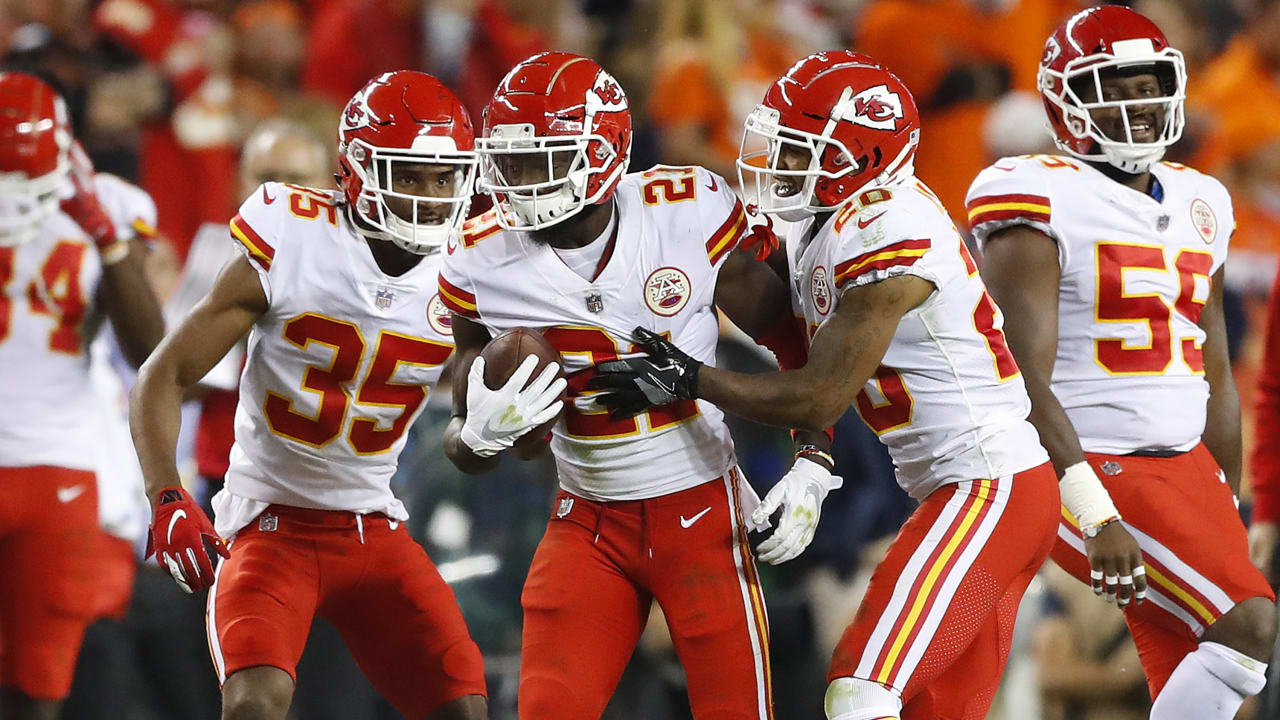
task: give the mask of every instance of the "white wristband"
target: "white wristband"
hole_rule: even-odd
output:
[[[1120,517],[1108,493],[1088,463],[1083,461],[1067,468],[1059,484],[1062,504],[1075,516],[1082,530],[1093,528]]]

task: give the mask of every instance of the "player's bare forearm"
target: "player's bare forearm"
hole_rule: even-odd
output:
[[[141,368],[130,397],[130,428],[146,483],[148,496],[153,505],[160,490],[178,483],[175,450],[180,421],[180,407],[186,390],[197,383],[250,329],[267,308],[267,301],[255,271],[244,257],[237,255],[222,271],[209,295],[196,305],[184,321],[164,338]]]
[[[162,364],[145,363],[131,392],[129,414],[130,429],[145,481],[147,498],[154,509],[159,493],[165,488],[180,484],[175,458],[176,448],[181,419],[181,408],[183,388],[176,383],[176,374]]]
[[[782,323],[793,323],[794,318],[789,291],[782,279],[767,265],[754,259],[752,255],[736,249],[727,258],[718,275],[714,298],[715,303],[739,329],[758,341]],[[797,339],[803,344],[803,336],[798,334]]]
[[[798,369],[807,363],[807,343],[802,322],[794,316],[789,291],[783,277],[774,268],[756,260],[753,255],[740,251],[733,251],[718,274],[715,296],[716,304],[734,323],[760,345],[771,351],[775,356],[781,369]],[[814,445],[830,451],[830,438],[823,432],[795,429],[796,445]]]
[[[919,277],[903,275],[874,283],[847,289],[841,295],[834,314],[817,332],[810,345],[807,365],[798,370],[752,375],[734,373],[707,366],[702,367],[698,377],[698,395],[727,411],[763,424],[820,431],[832,426],[847,409],[879,365],[904,314],[926,300],[935,287]]]
[[[470,474],[483,473],[495,467],[499,461],[498,456],[482,457],[474,454],[459,437],[467,415],[467,401],[468,375],[472,364],[492,338],[485,327],[463,316],[453,314],[451,325],[456,347],[452,362],[452,417],[444,433],[443,443],[446,455],[460,471]]]
[[[1057,246],[1054,240],[1029,227],[1015,226],[992,233],[985,246],[982,275],[989,292],[1005,316],[1004,331],[1008,344],[1018,363],[1032,406],[1028,419],[1038,431],[1041,441],[1060,475],[1068,467],[1084,460],[1084,454],[1076,432],[1050,385],[1057,351],[1058,301],[1060,274]]]
[[[1206,334],[1203,350],[1205,374],[1210,390],[1203,441],[1220,466],[1233,493],[1239,495],[1242,471],[1242,444],[1240,400],[1233,376],[1228,351],[1222,301],[1223,272],[1221,268],[1211,279],[1210,296],[1202,311],[1199,323]]]
[[[125,358],[134,368],[138,368],[156,347],[164,334],[164,322],[161,309],[145,274],[145,258],[148,251],[143,243],[135,239],[130,241],[130,252],[122,261],[104,267],[98,290],[99,296]]]
[[[444,447],[446,455],[459,470],[468,474],[478,474],[486,472],[496,467],[499,462],[499,456],[483,457],[475,455],[467,445],[461,441],[460,434],[465,421],[465,416],[454,415],[451,419],[444,433]]]

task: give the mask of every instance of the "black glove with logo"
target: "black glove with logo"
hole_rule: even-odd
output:
[[[590,388],[605,391],[595,397],[596,403],[607,408],[614,417],[635,415],[651,407],[671,404],[696,398],[698,373],[702,363],[693,359],[664,337],[638,326],[633,332],[633,341],[647,352],[647,356],[605,362],[596,365],[597,374],[587,383]]]

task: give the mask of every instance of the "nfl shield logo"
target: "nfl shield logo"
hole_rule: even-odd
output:
[[[603,308],[602,296],[598,293],[592,293],[586,296],[585,301],[587,310],[592,313],[598,313],[602,312]]]
[[[570,497],[565,497],[560,500],[556,512],[556,517],[559,519],[563,518],[571,512],[574,502],[574,498]]]
[[[1171,218],[1167,215],[1162,215],[1158,218],[1157,225],[1157,230],[1161,232],[1167,230]]]
[[[278,526],[278,518],[273,515],[263,515],[259,517],[258,528],[260,532],[273,532],[277,530]]]
[[[375,296],[375,304],[380,309],[387,309],[390,307],[395,296],[393,292],[387,288],[381,287],[377,289]]]
[[[1114,461],[1107,461],[1100,466],[1103,473],[1109,476],[1119,475],[1122,472],[1122,468],[1120,464]]]

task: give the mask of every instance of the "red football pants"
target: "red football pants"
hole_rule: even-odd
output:
[[[1141,546],[1147,572],[1148,590],[1145,602],[1125,608],[1125,617],[1146,673],[1151,697],[1155,697],[1184,656],[1195,650],[1205,629],[1241,601],[1254,597],[1276,598],[1262,575],[1249,561],[1247,534],[1221,470],[1207,448],[1202,444],[1187,452],[1170,458],[1086,454],[1089,462],[1109,492],[1128,529]],[[1088,583],[1090,569],[1075,519],[1063,508],[1052,558],[1081,582]]]
[[[39,699],[58,700],[68,695],[84,633],[98,609],[97,562],[103,536],[98,524],[96,479],[92,472],[53,467],[0,467],[0,685]]]
[[[467,695],[486,695],[482,657],[467,629],[452,592],[422,548],[410,538],[405,528],[381,515],[365,515],[272,505],[259,518],[237,533],[230,548],[231,558],[220,561],[209,597],[207,621],[210,650],[221,683],[240,669],[256,666],[278,667],[296,679],[296,668],[315,615],[329,620],[343,637],[356,662],[377,690],[407,718],[424,718],[441,705]]]
[[[903,719],[981,720],[989,709],[1009,653],[1014,620],[1023,592],[1051,551],[1060,504],[1056,474],[1048,463],[1010,477],[948,484],[929,495],[901,529],[885,557],[874,572],[866,595],[835,651],[827,680],[848,676],[880,683],[903,698]]]
[[[670,495],[640,501],[596,503],[562,491],[531,566],[522,597],[524,613],[519,710],[521,720],[595,720],[599,719],[641,635],[654,600],[661,606],[686,673],[693,714],[699,720],[767,720],[772,718],[766,614],[739,504],[739,474],[734,470],[728,476]]]

